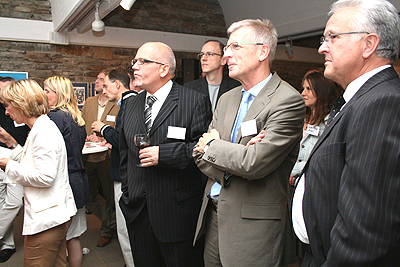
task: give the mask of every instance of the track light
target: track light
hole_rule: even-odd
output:
[[[293,48],[292,41],[291,37],[288,37],[285,44],[285,49],[287,53],[287,54],[289,57],[293,57],[294,53]]]
[[[103,21],[100,18],[99,12],[100,0],[96,5],[95,17],[95,21],[92,23],[92,27],[93,31],[98,32],[100,32],[104,30],[105,29],[105,25]]]
[[[123,0],[120,2],[120,6],[126,10],[130,10],[131,6],[132,7],[136,0]]]

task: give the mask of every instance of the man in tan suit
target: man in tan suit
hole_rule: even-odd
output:
[[[195,161],[200,170],[209,177],[205,190],[196,232],[197,240],[205,231],[205,248],[204,257],[206,266],[281,266],[296,261],[293,240],[293,233],[287,201],[288,178],[297,157],[305,112],[305,105],[302,97],[295,89],[270,70],[277,44],[277,31],[269,20],[244,20],[232,24],[228,30],[229,38],[228,43],[224,50],[224,57],[227,61],[230,77],[240,81],[242,86],[235,88],[221,96],[208,132],[202,137],[194,150]]]
[[[102,224],[100,229],[101,235],[100,239],[97,245],[99,247],[103,247],[109,244],[116,230],[115,212],[113,188],[113,182],[110,178],[110,158],[108,152],[104,152],[94,153],[84,157],[84,164],[88,178],[90,195],[88,209],[96,215],[101,220]],[[91,126],[94,121],[100,121],[115,128],[115,123],[119,108],[116,101],[108,101],[103,92],[103,87],[105,75],[105,71],[102,71],[97,77],[95,84],[95,90],[97,95],[87,99],[82,109],[82,115],[85,121],[86,131],[88,135],[87,140],[90,141],[99,142],[103,140],[92,131]]]

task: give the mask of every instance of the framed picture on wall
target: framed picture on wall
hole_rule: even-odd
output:
[[[95,83],[91,83],[90,87],[91,85],[91,95],[90,96],[92,97],[98,94],[97,93],[95,90]]]
[[[87,97],[88,97],[88,83],[72,83],[74,88],[76,98],[78,106],[81,109],[83,106]]]
[[[0,76],[3,77],[11,77],[15,79],[16,80],[27,79],[28,77],[28,72],[21,72],[5,71],[0,71]]]

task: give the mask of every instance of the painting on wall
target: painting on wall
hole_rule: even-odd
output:
[[[16,80],[27,79],[28,77],[28,72],[21,72],[5,71],[0,71],[0,77],[11,77],[15,79]]]
[[[74,88],[76,98],[78,106],[81,109],[85,103],[85,101],[88,96],[88,83],[72,83]]]

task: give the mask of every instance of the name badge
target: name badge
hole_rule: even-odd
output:
[[[241,133],[242,137],[253,135],[256,135],[258,133],[257,130],[256,120],[248,120],[250,121],[242,122],[241,127]]]
[[[186,128],[171,126],[169,126],[168,129],[167,138],[172,139],[174,139],[185,140],[186,130]]]
[[[111,115],[107,115],[106,120],[107,121],[111,122],[115,122],[116,120],[116,116]]]
[[[25,125],[25,123],[21,123],[19,124],[14,121],[13,120],[14,124],[15,127],[20,127]]]
[[[306,132],[308,132],[306,133],[314,136],[318,136],[319,135],[319,131],[320,127],[319,126],[309,125],[308,124],[307,128]]]

